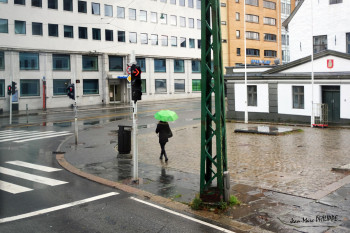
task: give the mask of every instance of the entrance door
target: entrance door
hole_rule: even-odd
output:
[[[336,123],[340,121],[340,86],[323,86],[322,89],[322,103],[324,103],[328,105],[328,121],[332,123]]]
[[[115,103],[115,102],[119,102],[121,101],[121,97],[120,84],[110,84],[109,87],[109,92],[110,102]]]

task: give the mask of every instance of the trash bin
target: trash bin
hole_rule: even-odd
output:
[[[121,125],[117,125],[119,126],[118,135],[118,152],[121,154],[130,154],[131,148],[131,131],[132,127],[131,126]]]

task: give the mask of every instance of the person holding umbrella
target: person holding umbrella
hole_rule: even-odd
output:
[[[160,159],[162,159],[164,154],[165,160],[165,161],[169,161],[165,150],[165,145],[168,141],[169,138],[173,136],[168,121],[175,121],[178,117],[176,113],[172,111],[168,110],[161,110],[154,115],[155,119],[159,120],[159,122],[157,125],[156,131],[154,131],[158,134],[159,132],[159,141],[161,149]]]

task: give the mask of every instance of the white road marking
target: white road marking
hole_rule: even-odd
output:
[[[51,186],[54,186],[68,183],[68,182],[57,180],[40,176],[14,170],[2,167],[0,167],[0,173],[1,173],[12,176],[28,180],[44,184]]]
[[[2,223],[14,221],[31,217],[56,211],[82,204],[83,204],[94,201],[113,196],[120,194],[116,192],[111,192],[109,193],[108,193],[89,198],[78,201],[73,202],[57,206],[28,213],[15,216],[11,217],[4,218],[0,219],[0,224]]]
[[[21,132],[17,133],[17,130],[16,132],[5,135],[1,135],[0,137],[1,141],[3,139],[7,139],[19,137],[24,138],[24,137],[38,135],[38,136],[52,133],[55,133],[55,131],[46,131],[42,132],[34,131],[29,131]]]
[[[13,141],[17,143],[23,142],[35,140],[42,139],[50,138],[55,137],[63,136],[73,134],[71,133],[58,133],[56,134],[47,136],[37,137],[28,139]]]
[[[219,227],[215,225],[205,222],[189,216],[173,211],[151,203],[135,198],[133,197],[129,197],[132,199],[139,202],[153,207],[167,212],[173,214],[187,219],[210,227],[221,231],[223,232],[230,233],[236,233],[234,232],[221,227]]]
[[[63,169],[59,169],[46,166],[39,165],[25,162],[16,160],[18,161],[8,161],[4,163],[6,163],[23,167],[39,170],[47,172],[53,172],[62,170]]]
[[[16,194],[24,192],[31,191],[32,189],[25,187],[17,185],[3,181],[0,180],[0,190],[1,190],[12,193],[12,194]]]
[[[8,135],[13,134],[18,134],[26,132],[29,132],[27,131],[22,130],[16,131],[11,130],[8,130],[4,131],[0,131],[0,136]],[[38,131],[34,131],[32,132],[36,132]]]

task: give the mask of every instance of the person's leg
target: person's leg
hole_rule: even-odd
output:
[[[165,149],[164,148],[165,144],[164,143],[160,143],[161,151],[160,159],[162,159],[164,152],[165,154]]]
[[[162,150],[164,151],[163,155],[164,153],[165,161],[168,161],[168,159],[165,149],[165,145],[166,143],[163,144],[163,149]]]

